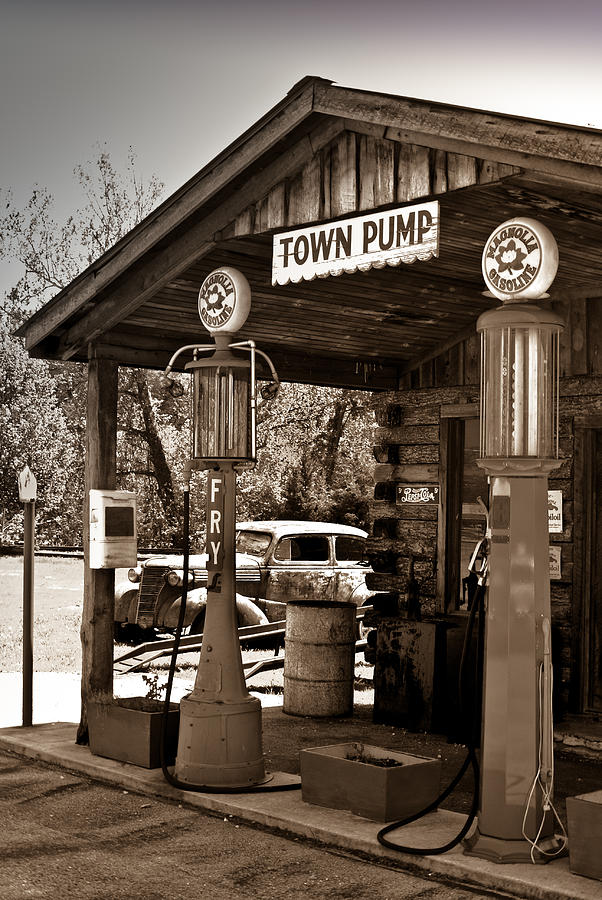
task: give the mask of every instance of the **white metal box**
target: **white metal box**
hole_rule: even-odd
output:
[[[135,566],[137,562],[136,497],[134,492],[91,489],[90,493],[89,534],[90,568],[97,569]]]

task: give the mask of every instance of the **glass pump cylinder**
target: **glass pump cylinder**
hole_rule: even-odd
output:
[[[514,303],[482,314],[476,324],[481,336],[481,458],[531,458],[556,459],[558,454],[559,338],[563,325],[562,320],[552,312],[532,305]]]
[[[251,372],[251,360],[236,357],[228,351],[219,351],[209,358],[194,360],[186,365],[186,370],[191,372],[193,381],[192,404],[192,455],[194,459],[240,461],[253,462],[255,455],[253,433],[254,411],[252,407]]]

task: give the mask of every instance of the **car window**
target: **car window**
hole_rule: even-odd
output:
[[[248,530],[250,531],[241,530],[237,532],[236,543],[236,548],[237,552],[244,553],[254,556],[263,557],[271,542],[273,536],[269,533]]]
[[[281,539],[274,554],[274,559],[283,562],[289,561],[295,563],[316,562],[329,563],[329,542],[327,537],[322,535],[308,535],[304,536],[289,537]]]
[[[365,542],[364,538],[345,535],[336,536],[335,551],[335,555],[338,562],[359,563],[364,559],[365,549]]]

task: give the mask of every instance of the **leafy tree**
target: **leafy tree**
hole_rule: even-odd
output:
[[[24,273],[3,303],[4,317],[1,324],[4,341],[19,343],[11,334],[24,318],[63,287],[125,234],[155,206],[164,187],[155,176],[145,183],[137,176],[135,154],[130,150],[124,175],[117,171],[105,147],[99,147],[96,158],[85,166],[78,166],[75,172],[85,203],[61,225],[53,217],[54,200],[46,189],[36,187],[24,210],[17,209],[9,192],[4,203],[5,212],[0,222],[0,258],[8,258],[19,263]],[[44,370],[53,383],[52,402],[58,403],[69,426],[70,438],[77,450],[70,457],[71,469],[68,480],[55,477],[46,490],[62,508],[66,523],[81,521],[85,437],[86,367],[76,364],[49,362]],[[132,446],[142,448],[131,469],[137,472],[144,465],[159,485],[161,517],[174,519],[172,477],[161,444],[161,438],[145,374],[122,372],[119,376],[125,400],[122,406],[122,420],[127,423],[138,416],[141,420],[139,432],[143,439]],[[15,383],[11,385],[12,372],[7,362],[2,374],[12,396],[11,405],[17,410],[19,393],[22,387],[15,375]],[[123,428],[117,456],[131,456],[131,435]],[[16,432],[25,435],[28,430],[27,417],[34,415],[35,406],[21,409],[22,420]],[[66,530],[62,541],[81,541],[81,535],[71,529]],[[42,403],[51,403],[49,394],[41,398]],[[29,362],[33,374],[36,366]]]
[[[85,434],[86,370],[81,364],[29,361],[20,342],[10,335],[22,320],[116,242],[155,206],[163,187],[155,176],[145,183],[137,177],[135,155],[130,152],[124,175],[116,170],[105,147],[99,147],[96,158],[74,170],[85,201],[62,225],[55,221],[53,199],[46,189],[36,188],[23,211],[16,208],[9,192],[0,224],[0,256],[18,261],[24,274],[4,301],[0,329],[6,349],[0,360],[4,423],[10,421],[0,456],[1,499],[9,516],[15,513],[15,464],[28,459],[45,491],[45,525],[39,532],[44,541],[80,542]],[[293,518],[324,519],[366,526],[372,479],[371,438],[372,420],[368,393],[286,384],[275,401],[259,403],[259,461],[257,467],[239,478],[238,518]],[[140,543],[155,546],[181,546],[181,475],[189,450],[189,400],[167,396],[157,374],[121,367],[118,418],[118,485],[138,493]],[[204,478],[195,478],[191,521],[194,543],[202,545],[204,526]],[[48,449],[44,461],[38,451],[44,445]],[[33,381],[36,400],[32,404]]]
[[[286,518],[334,521],[361,526],[369,525],[369,511],[367,499],[371,494],[373,461],[371,452],[373,424],[369,393],[284,383],[276,400],[260,405],[258,419],[258,464],[255,470],[239,478],[239,518]]]
[[[163,184],[153,175],[146,184],[136,173],[136,156],[130,147],[124,175],[120,174],[113,164],[106,146],[100,146],[94,159],[74,170],[84,201],[83,205],[60,225],[53,217],[54,199],[46,188],[35,187],[24,210],[17,209],[9,190],[3,204],[5,211],[0,223],[0,258],[7,258],[21,265],[23,273],[14,290],[21,302],[23,311],[33,312],[42,302],[59,291],[129,231],[155,207],[163,192]]]
[[[74,469],[76,442],[57,395],[55,383],[47,363],[41,360],[30,360],[21,343],[10,335],[10,306],[8,302],[0,313],[0,462],[0,508],[3,540],[20,540],[22,531],[22,506],[18,498],[17,475],[27,463],[38,481],[37,517],[38,532],[50,541],[61,542],[69,523],[64,501]]]

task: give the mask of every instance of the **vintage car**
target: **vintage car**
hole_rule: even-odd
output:
[[[366,588],[365,577],[370,568],[364,558],[366,532],[350,526],[304,521],[256,521],[236,524],[236,598],[239,626],[260,624],[284,619],[286,602],[293,600],[310,599],[314,600],[352,602],[359,606],[365,603],[373,593]],[[162,555],[149,558],[128,573],[128,581],[117,585],[115,600],[115,636],[117,640],[134,639],[147,631],[174,631],[178,622],[183,584],[183,559],[181,555]],[[189,566],[189,583],[184,624],[191,634],[203,632],[207,590],[207,554],[190,555]]]

